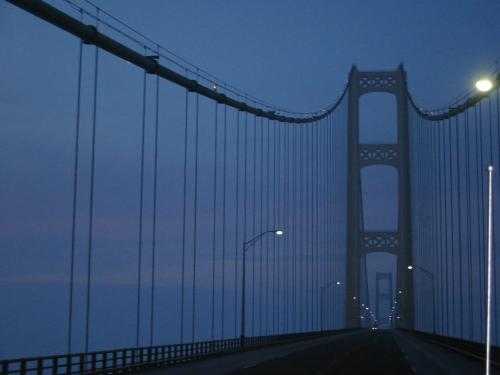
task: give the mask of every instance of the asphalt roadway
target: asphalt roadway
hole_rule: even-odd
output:
[[[227,374],[239,375],[294,374],[320,375],[335,374],[374,374],[393,375],[419,374],[432,375],[465,374],[469,375],[484,374],[484,364],[480,361],[399,331],[377,331],[363,330],[343,334],[257,349],[225,356],[216,357],[163,369],[154,370],[146,373],[171,375],[190,374],[210,375]],[[500,374],[497,369],[493,374]]]

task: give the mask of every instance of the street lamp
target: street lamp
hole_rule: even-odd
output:
[[[333,285],[340,286],[342,282],[338,281],[333,281],[331,282],[326,284],[321,287],[320,300],[320,312],[321,310],[320,319],[320,326],[323,331],[323,300],[324,296],[323,295],[325,290],[329,287]],[[356,299],[356,297],[353,297],[353,299]]]
[[[481,92],[486,92],[490,91],[493,87],[493,83],[490,79],[486,78],[484,78],[479,80],[478,80],[475,85],[476,89]]]
[[[432,285],[432,300],[433,320],[433,334],[436,334],[436,313],[435,296],[435,292],[434,275],[432,272],[424,268],[417,265],[408,265],[408,270],[413,270],[414,268],[419,270],[423,272],[426,275],[430,277]]]
[[[246,253],[248,249],[252,246],[265,235],[271,233],[275,234],[277,236],[281,236],[285,233],[283,229],[276,229],[272,230],[265,231],[256,236],[249,240],[243,243],[243,258],[242,265],[243,269],[242,278],[242,291],[241,314],[241,323],[240,346],[242,347],[244,346],[245,330],[245,303],[246,298],[245,294],[246,282]]]

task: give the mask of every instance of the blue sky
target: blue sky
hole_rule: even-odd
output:
[[[331,104],[344,87],[352,63],[362,70],[391,70],[403,62],[407,71],[410,93],[425,108],[441,107],[471,88],[475,80],[491,70],[491,65],[500,55],[500,4],[497,0],[471,1],[285,1],[281,1],[107,0],[96,4],[177,54],[239,88],[276,105],[296,111],[315,111]],[[53,320],[54,308],[63,321],[66,300],[57,297],[64,293],[71,190],[72,147],[78,42],[74,38],[3,1],[0,6],[0,154],[1,173],[0,204],[3,208],[0,216],[2,249],[6,249],[1,270],[5,278],[0,286],[11,302],[11,309],[2,311],[0,335],[0,349],[0,357],[50,353],[64,350],[64,325]],[[105,285],[118,285],[110,302],[106,300],[106,287],[97,295],[101,317],[116,305],[123,312],[130,298],[127,284],[135,254],[135,219],[128,214],[136,209],[137,186],[129,183],[138,167],[137,159],[142,81],[142,72],[103,53],[101,61],[100,121],[109,125],[103,128],[98,146],[99,167],[97,177],[101,193],[96,196],[99,205],[97,225],[103,230],[97,233],[101,246],[112,244],[122,246],[114,253],[104,254],[96,271]],[[162,140],[161,168],[172,174],[162,176],[164,197],[179,194],[180,184],[169,184],[169,177],[178,175],[181,169],[180,146],[175,137],[182,135],[183,90],[170,86],[162,93],[172,137]],[[86,47],[84,58],[82,141],[88,142],[93,49]],[[381,124],[390,121],[392,115],[376,110],[376,103],[367,107],[367,137],[382,142],[386,132]],[[394,217],[376,208],[385,207],[395,194],[378,190],[386,177],[379,175],[372,190],[382,194],[379,200],[371,201],[372,220],[383,226],[392,222]],[[100,348],[122,344],[131,338],[120,329],[115,319],[101,318],[101,327],[107,324],[114,336],[104,331],[96,333]],[[178,241],[179,223],[169,213],[179,209],[179,202],[174,202],[162,215],[173,231],[161,233],[161,241]],[[165,272],[164,288],[167,295],[175,292],[167,288],[175,284],[177,268],[173,265],[171,272]],[[88,177],[88,143],[82,149],[82,182]],[[81,216],[88,199],[84,189],[79,207]],[[112,264],[117,272],[105,279],[106,266]],[[175,322],[168,320],[163,328],[164,332],[176,329]],[[389,267],[382,260],[374,263],[381,272]],[[204,140],[202,147],[209,148],[209,129]],[[64,8],[63,1],[53,0],[51,4]],[[129,312],[120,317],[125,321],[133,318]],[[83,238],[86,228],[82,215],[81,232]],[[146,138],[151,141],[152,131],[150,126]],[[210,103],[202,101],[202,107],[208,110]],[[82,265],[84,254],[79,252],[78,259]],[[147,149],[147,160],[151,160],[151,149]],[[152,95],[152,78],[147,95]],[[76,307],[81,307],[83,300],[80,296]],[[209,216],[209,206],[201,209]]]

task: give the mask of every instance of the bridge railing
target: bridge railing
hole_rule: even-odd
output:
[[[320,331],[279,335],[246,337],[243,346],[238,338],[179,344],[173,344],[147,347],[129,348],[62,355],[22,358],[0,361],[0,368],[3,375],[15,374],[20,375],[34,374],[39,375],[50,374],[54,375],[63,374],[111,374],[131,370],[137,370],[146,368],[170,366],[210,356],[230,353],[252,348],[301,340],[342,333],[347,330],[337,330],[333,331]]]
[[[479,360],[484,361],[486,353],[486,349],[485,344],[481,343],[449,336],[444,336],[416,330],[410,330],[402,329],[404,331],[429,342],[439,345],[456,352]],[[492,363],[495,367],[500,368],[500,347],[494,345],[491,349],[492,353],[491,358]]]

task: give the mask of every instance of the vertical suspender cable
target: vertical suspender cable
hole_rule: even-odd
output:
[[[214,157],[213,180],[212,222],[212,284],[211,307],[211,340],[213,341],[215,338],[215,273],[216,251],[216,236],[217,214],[217,184],[218,144],[218,104],[219,103],[215,102],[215,106],[214,137]]]
[[[306,155],[305,159],[306,165],[305,170],[306,168],[305,179],[306,187],[305,194],[306,198],[305,209],[305,222],[306,227],[305,230],[306,238],[304,250],[305,250],[306,283],[306,312],[305,323],[306,331],[309,330],[309,315],[311,303],[309,299],[310,289],[309,280],[310,282],[309,273],[309,262],[310,260],[309,255],[310,249],[309,228],[310,230],[309,219],[311,214],[310,209],[310,201],[311,193],[309,187],[311,180],[309,173],[310,169],[310,163],[309,159],[310,149],[309,147],[311,142],[310,136],[310,132],[311,126],[308,124],[304,126],[306,134],[305,140],[306,144],[305,149]]]
[[[337,192],[335,184],[335,175],[337,168],[335,154],[332,150],[333,146],[334,127],[333,114],[330,114],[324,130],[324,150],[323,154],[324,174],[324,197],[325,201],[324,212],[324,227],[325,271],[328,276],[325,282],[333,282],[340,279],[334,273],[333,263],[334,247],[333,242],[336,237],[337,232],[332,218],[333,214],[332,203]],[[337,286],[334,286],[329,294],[329,307],[327,310],[330,317],[328,321],[329,322],[328,329],[335,329],[335,320],[336,316],[335,311],[336,306],[335,301],[336,290]]]
[[[285,138],[286,142],[285,155],[285,182],[284,180],[286,191],[286,201],[285,226],[287,231],[290,231],[290,213],[291,215],[290,207],[291,203],[290,196],[290,124],[285,129]],[[290,319],[291,315],[290,300],[290,285],[289,281],[290,277],[290,236],[288,235],[286,239],[285,257],[286,261],[286,274],[285,281],[286,300],[284,309],[286,313],[285,328],[285,333],[290,333]]]
[[[199,94],[196,92],[195,120],[195,141],[194,174],[194,212],[193,235],[193,256],[192,295],[192,323],[191,321],[192,329],[191,342],[195,342],[195,327],[196,305],[196,276],[197,254],[197,243],[198,209],[198,179],[199,145]]]
[[[328,231],[327,242],[327,246],[329,257],[329,267],[328,267],[332,280],[336,279],[340,280],[340,278],[335,276],[335,254],[337,235],[339,233],[336,229],[335,221],[336,217],[336,201],[338,193],[338,187],[336,184],[337,179],[336,178],[338,172],[336,142],[337,141],[336,132],[341,129],[339,124],[337,131],[337,126],[333,113],[327,130],[326,142],[327,152],[327,161],[331,161],[331,167],[329,162],[326,163],[328,184],[326,189],[327,199],[327,213],[326,211],[328,227],[333,229],[332,231]],[[331,297],[332,301],[332,315],[331,319],[332,323],[331,328],[336,329],[336,288],[333,288]]]
[[[313,192],[312,196],[313,200],[313,216],[312,220],[313,224],[314,247],[313,260],[313,291],[314,301],[313,330],[317,330],[319,319],[318,320],[319,304],[319,297],[318,293],[319,283],[318,256],[319,247],[318,238],[318,223],[317,208],[318,193],[317,184],[318,162],[317,157],[318,153],[317,132],[320,122],[318,121],[312,126],[313,138],[313,177],[312,175]]]
[[[466,161],[465,165],[466,181],[467,182],[466,189],[466,194],[467,206],[466,210],[467,240],[467,259],[468,269],[467,273],[468,289],[468,323],[469,333],[468,338],[471,342],[474,338],[474,319],[473,298],[472,289],[473,285],[472,252],[472,229],[471,216],[472,212],[471,203],[471,185],[470,162],[470,141],[471,139],[469,127],[469,113],[468,109],[465,113],[465,157]]]
[[[287,123],[281,123],[280,132],[280,186],[279,201],[281,206],[279,223],[280,227],[284,227],[286,223],[286,204],[287,202],[285,181],[286,177],[286,131]],[[281,332],[284,333],[285,331],[287,311],[286,308],[286,265],[287,257],[286,248],[287,236],[278,242],[281,249],[281,256],[279,256],[281,280],[279,289],[281,293],[280,302],[281,300],[280,311],[280,322]]]
[[[269,211],[270,213],[269,204],[270,168],[270,142],[269,138],[270,134],[270,122],[268,118],[266,128],[266,170],[266,201],[265,228],[269,228]],[[266,236],[265,243],[266,262],[265,271],[265,294],[266,292],[265,301],[265,325],[264,329],[266,336],[269,332],[269,308],[270,304],[269,297],[269,238],[270,237]]]
[[[221,339],[224,339],[225,313],[225,281],[226,249],[226,209],[227,177],[227,107],[225,104],[224,108],[224,112],[223,139],[223,180],[222,223],[222,277],[221,300]]]
[[[185,299],[185,269],[186,247],[186,224],[187,216],[186,218],[187,202],[187,173],[188,151],[188,119],[189,97],[189,92],[186,88],[185,95],[185,108],[184,141],[184,157],[183,180],[183,202],[182,225],[182,253],[181,276],[181,289],[180,334],[180,344],[184,343],[184,321]]]
[[[458,236],[459,268],[459,293],[460,315],[459,321],[460,327],[460,338],[464,340],[464,311],[463,296],[464,292],[463,287],[463,279],[464,281],[463,272],[462,249],[462,197],[461,188],[460,159],[461,152],[460,143],[460,126],[459,117],[457,114],[456,119],[456,125],[457,129],[456,134],[456,160],[457,182],[457,190],[458,202],[457,206],[458,212],[458,231],[457,229]]]
[[[449,130],[448,134],[449,164],[449,170],[450,178],[449,183],[450,205],[450,239],[451,261],[451,288],[452,310],[451,308],[452,316],[452,334],[455,335],[456,327],[456,308],[455,277],[455,237],[454,218],[455,214],[454,209],[454,186],[453,163],[452,135],[453,125],[450,118],[448,121]]]
[[[144,166],[145,144],[146,109],[146,97],[147,75],[145,70],[143,73],[143,84],[142,107],[141,146],[140,180],[139,203],[139,220],[138,243],[138,257],[137,280],[137,291],[136,314],[136,347],[139,347],[140,343],[141,298],[142,258],[142,243],[143,221],[143,210],[144,176]]]
[[[481,316],[481,331],[483,335],[485,330],[485,319],[484,308],[486,295],[485,268],[485,264],[484,260],[486,240],[485,223],[485,209],[486,203],[484,198],[485,192],[483,169],[485,164],[484,161],[484,147],[483,143],[484,139],[483,134],[483,121],[482,102],[478,102],[479,110],[479,149],[480,165],[478,170],[480,181],[480,202],[481,211],[480,230],[481,244],[479,252],[480,256],[481,291],[480,296],[483,301],[480,305],[482,309]]]
[[[238,281],[238,249],[240,248],[239,239],[240,228],[239,213],[240,206],[239,201],[240,193],[239,195],[240,177],[240,113],[238,110],[236,113],[236,168],[235,195],[235,242],[234,246],[235,252],[235,260],[234,267],[235,271],[234,286],[234,337],[237,337],[238,319],[238,287],[237,289]]]
[[[292,126],[291,132],[292,130],[291,158],[292,201],[292,227],[293,233],[291,233],[292,239],[292,312],[292,331],[297,333],[297,294],[298,290],[297,275],[297,234],[298,230],[297,209],[297,167],[296,159],[298,151],[297,148],[297,138],[298,126]]]
[[[336,228],[335,221],[336,223],[336,203],[337,195],[339,196],[336,184],[337,180],[336,176],[338,169],[337,162],[336,133],[336,125],[334,121],[333,115],[330,115],[332,119],[329,128],[328,137],[329,143],[327,144],[329,157],[328,160],[332,160],[333,167],[328,170],[329,179],[331,184],[331,190],[327,189],[327,194],[331,194],[328,200],[329,207],[328,214],[330,225],[329,223],[329,228]],[[330,267],[332,276],[332,280],[335,276],[335,253],[337,237],[335,234],[339,232],[334,229],[329,236]],[[335,310],[336,306],[335,291],[334,287],[332,294],[332,302],[333,306],[332,311],[332,328],[335,329],[336,325],[336,317]],[[328,162],[327,167],[328,169]]]
[[[315,203],[316,199],[315,186],[315,156],[316,152],[315,137],[315,129],[318,125],[318,121],[310,125],[311,134],[311,138],[310,142],[311,146],[311,217],[311,286],[311,331],[315,331],[316,319],[316,289],[315,282],[316,278],[315,271],[315,261],[317,249],[316,234],[315,236],[316,228],[316,220]]]
[[[440,223],[439,212],[439,155],[438,151],[439,137],[439,123],[429,122],[428,125],[430,133],[432,153],[429,157],[429,168],[431,168],[430,177],[432,181],[432,188],[430,188],[430,193],[432,196],[432,215],[433,219],[431,224],[433,229],[432,239],[429,240],[432,252],[431,259],[432,264],[430,266],[434,275],[433,282],[433,290],[432,294],[433,302],[433,333],[435,334],[439,333],[439,326],[440,320],[437,301],[440,295],[440,241],[440,231],[439,227]]]
[[[441,334],[445,336],[445,328],[447,324],[447,320],[445,315],[446,311],[446,296],[445,292],[446,278],[444,263],[445,259],[444,252],[445,254],[445,232],[444,219],[445,215],[444,184],[443,166],[444,164],[444,149],[443,145],[444,129],[444,121],[439,122],[439,137],[438,141],[439,157],[439,185],[440,189],[439,198],[439,206],[440,226],[439,230],[440,234],[440,280],[441,288],[440,286],[441,302],[440,304],[441,308]]]
[[[308,248],[307,261],[308,279],[307,277],[308,286],[307,290],[308,294],[308,310],[307,327],[308,331],[313,331],[314,305],[313,278],[313,257],[314,253],[313,218],[313,200],[314,196],[313,185],[313,131],[314,123],[307,123],[307,130],[308,162],[307,168],[308,168],[307,180],[308,192],[308,216],[307,214],[308,222],[307,230],[308,236]]]
[[[257,219],[256,210],[256,178],[257,156],[256,158],[257,150],[257,127],[256,116],[254,116],[253,127],[253,158],[252,165],[253,169],[252,178],[252,237],[257,236],[256,229],[256,217]],[[252,336],[255,336],[255,315],[256,310],[255,299],[255,261],[256,251],[252,251],[252,315],[251,322],[252,332]]]
[[[273,125],[273,206],[273,214],[272,212],[273,220],[273,228],[277,227],[276,212],[276,202],[277,198],[276,191],[276,153],[277,149],[276,145],[277,139],[277,126],[278,126],[275,122]],[[276,242],[273,238],[272,244],[273,250],[273,272],[272,289],[273,293],[272,308],[272,330],[273,334],[276,334],[276,310],[277,312],[276,303],[277,300],[276,295]]]
[[[277,204],[276,227],[281,223],[281,207],[280,203],[282,198],[281,187],[281,133],[282,125],[280,121],[277,125],[277,168],[276,172],[277,178],[277,198],[275,204]],[[280,301],[280,268],[281,264],[280,259],[280,249],[281,241],[276,243],[276,256],[277,260],[276,277],[277,283],[276,281],[277,297],[276,301],[277,305],[276,313],[277,319],[277,333],[280,334]]]
[[[93,229],[94,192],[95,164],[95,151],[96,131],[97,109],[98,70],[99,56],[99,49],[96,45],[95,50],[94,80],[93,97],[92,129],[91,163],[90,184],[90,196],[89,219],[88,244],[87,275],[86,307],[85,330],[85,352],[89,352],[90,314],[91,308],[90,304],[91,300],[91,281],[92,251]],[[99,9],[97,9],[97,21],[99,18]],[[98,20],[96,26],[98,26]]]
[[[270,122],[268,118],[267,125],[266,148],[266,228],[270,228],[270,177],[271,179],[270,170]],[[266,307],[265,318],[266,322],[265,327],[265,331],[266,335],[269,334],[269,311],[271,304],[269,300],[270,295],[269,290],[269,237],[266,237],[266,302]]]
[[[321,247],[320,240],[319,203],[319,195],[320,191],[319,184],[319,168],[320,164],[319,155],[320,148],[319,135],[319,129],[323,124],[325,120],[321,120],[320,125],[317,124],[315,129],[316,131],[315,137],[316,159],[315,167],[316,171],[315,181],[316,187],[316,204],[315,208],[316,224],[315,231],[316,229],[316,261],[315,259],[316,267],[316,326],[319,330],[319,316],[320,293],[320,281],[325,281],[320,279],[320,275],[322,270],[320,267],[320,251]]]
[[[448,199],[447,195],[448,186],[448,182],[446,170],[447,170],[446,165],[447,158],[446,151],[446,145],[445,134],[443,137],[443,163],[444,196],[444,218],[445,234],[444,238],[445,246],[445,285],[446,311],[446,335],[450,336],[450,306],[449,279],[449,267],[448,244]],[[447,127],[448,133],[450,130],[450,126],[446,127],[446,122],[443,122],[444,129],[445,131]]]
[[[481,184],[480,181],[481,177],[480,172],[482,165],[480,164],[479,153],[480,152],[479,145],[479,139],[478,132],[479,134],[478,123],[478,116],[477,105],[474,108],[474,116],[475,138],[475,151],[476,173],[476,210],[477,218],[476,216],[477,228],[477,245],[479,250],[478,252],[480,255],[481,240],[481,204],[482,204],[480,188]],[[481,287],[482,283],[481,260],[482,259],[479,255],[479,258],[476,257],[478,266],[478,287],[480,292],[478,293],[479,305],[479,311],[480,321],[479,330],[480,334],[479,336],[481,341],[483,339],[482,318],[483,314],[481,293],[483,292]]]
[[[70,262],[69,302],[68,313],[68,334],[67,351],[69,355],[72,350],[73,316],[74,288],[74,272],[75,254],[76,232],[76,221],[77,199],[78,190],[79,150],[80,123],[81,101],[82,64],[83,43],[80,39],[79,44],[77,90],[75,129],[74,163],[72,209],[72,226],[71,239]]]
[[[248,121],[248,114],[249,113],[245,112],[244,131],[244,178],[243,182],[244,186],[244,192],[243,213],[243,241],[247,241],[247,201],[248,179]],[[246,267],[246,265],[243,261],[243,267]],[[243,324],[245,323],[241,322]]]
[[[259,195],[260,201],[260,225],[259,232],[262,233],[266,230],[269,230],[269,228],[264,229],[264,199],[263,201],[264,172],[264,121],[262,117],[260,120],[260,177],[260,191]],[[263,312],[263,249],[264,245],[263,241],[259,241],[259,258],[260,256],[259,265],[259,336],[263,336],[263,318],[262,320]]]
[[[303,273],[303,207],[303,192],[302,188],[303,174],[303,158],[302,135],[304,126],[296,126],[296,152],[295,161],[297,168],[295,185],[296,185],[297,204],[296,208],[297,224],[297,242],[296,271],[298,275],[297,280],[297,287],[296,298],[297,310],[296,314],[297,324],[297,330],[298,332],[302,331],[303,287],[302,275]]]
[[[151,269],[152,269],[151,276],[151,296],[150,319],[150,346],[153,346],[154,330],[154,316],[155,294],[155,283],[156,261],[156,240],[157,218],[157,204],[158,176],[158,145],[159,123],[159,77],[157,74],[156,79],[155,102],[155,122],[154,145],[154,160],[153,183],[153,192],[152,237],[152,262]]]

